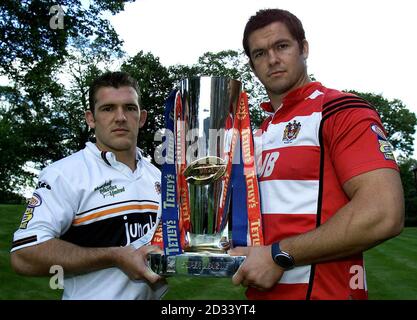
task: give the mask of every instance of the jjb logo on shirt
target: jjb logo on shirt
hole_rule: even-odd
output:
[[[261,160],[261,164],[259,172],[259,177],[261,178],[265,178],[270,177],[275,167],[275,164],[281,154],[277,151],[273,151],[275,152],[270,152],[265,154],[265,158]]]

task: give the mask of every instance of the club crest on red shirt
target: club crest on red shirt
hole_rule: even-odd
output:
[[[383,130],[376,124],[372,124],[371,127],[372,131],[377,135],[379,144],[379,149],[381,153],[383,153],[386,160],[391,160],[396,161],[393,151],[394,151],[394,149],[392,145],[388,140]]]
[[[301,123],[296,121],[297,120],[293,120],[293,122],[289,122],[286,126],[284,132],[282,141],[285,143],[289,143],[296,139],[300,131],[301,127]]]

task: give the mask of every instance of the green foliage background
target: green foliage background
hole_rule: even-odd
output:
[[[51,29],[50,21],[53,16],[49,9],[58,3],[52,0],[27,0],[21,1],[5,0],[0,3],[0,74],[9,80],[8,84],[0,87],[0,203],[19,201],[17,194],[25,187],[34,185],[34,174],[24,166],[28,164],[38,170],[59,159],[83,148],[85,142],[93,136],[84,120],[84,112],[88,107],[88,88],[93,79],[104,71],[121,69],[130,73],[138,80],[141,89],[142,105],[148,112],[148,122],[140,133],[138,144],[151,158],[158,143],[154,138],[155,131],[163,127],[163,111],[165,99],[180,79],[192,76],[223,76],[241,80],[249,96],[250,111],[253,127],[257,127],[265,117],[265,113],[257,106],[268,98],[263,87],[251,71],[244,51],[223,50],[218,52],[206,52],[192,65],[163,66],[153,53],[141,51],[130,57],[122,49],[122,41],[104,14],[115,14],[124,10],[125,4],[134,0],[115,1],[107,0],[90,0],[87,4],[79,0],[63,0],[59,2],[64,11],[64,28]],[[417,118],[398,98],[390,101],[378,94],[351,91],[365,98],[379,110],[391,142],[403,158],[399,163],[406,163],[413,152],[413,139]],[[414,199],[411,195],[408,207],[417,215]],[[311,75],[312,80],[320,79],[319,75]]]

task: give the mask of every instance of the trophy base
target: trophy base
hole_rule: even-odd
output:
[[[148,259],[149,265],[152,270],[159,275],[167,277],[168,276],[185,276],[208,277],[232,277],[244,260],[246,256],[231,256],[227,254],[201,253],[185,253],[173,256],[167,256],[153,253],[149,254]]]

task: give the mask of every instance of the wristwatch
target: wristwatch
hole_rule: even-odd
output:
[[[295,263],[293,257],[288,253],[280,249],[279,242],[277,242],[272,244],[271,248],[271,252],[272,258],[276,264],[286,270],[290,270],[290,269],[294,268]]]

